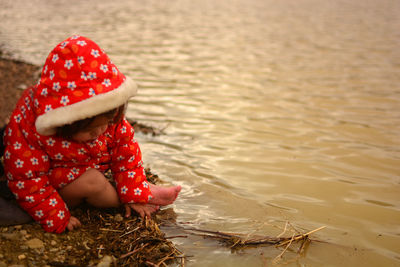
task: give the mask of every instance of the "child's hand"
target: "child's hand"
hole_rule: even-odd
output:
[[[126,204],[125,205],[125,217],[130,217],[131,215],[131,209],[139,213],[142,218],[146,217],[150,218],[152,213],[153,213],[159,209],[159,207],[158,205],[146,204],[132,203],[128,203]]]
[[[81,225],[80,221],[75,217],[73,216],[71,216],[68,223],[67,228],[70,231],[74,230],[75,228],[79,228]]]

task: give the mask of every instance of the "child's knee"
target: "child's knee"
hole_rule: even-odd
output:
[[[82,175],[82,179],[83,177],[85,181],[85,186],[89,192],[90,193],[99,193],[103,191],[107,186],[109,182],[107,180],[103,174],[99,171],[95,169],[90,169]]]

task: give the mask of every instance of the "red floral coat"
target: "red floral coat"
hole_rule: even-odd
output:
[[[124,119],[118,125],[110,125],[104,134],[94,141],[86,143],[80,143],[58,137],[54,135],[47,136],[41,135],[36,131],[35,124],[36,116],[32,110],[32,97],[37,87],[26,89],[11,117],[5,133],[4,139],[6,146],[4,157],[5,169],[8,180],[8,186],[14,194],[20,206],[24,209],[37,221],[41,224],[46,231],[60,233],[64,231],[70,218],[70,213],[65,203],[57,191],[76,179],[88,169],[93,168],[103,172],[111,168],[116,184],[116,189],[122,203],[145,203],[152,197],[149,188],[144,171],[140,149],[138,144],[134,138],[134,131],[131,125]]]

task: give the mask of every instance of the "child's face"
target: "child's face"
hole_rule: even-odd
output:
[[[108,127],[108,126],[112,120],[106,117],[102,116],[103,117],[99,117],[95,118],[93,122],[89,124],[90,125],[83,130],[78,132],[72,136],[72,140],[83,143],[84,142],[92,141],[96,139],[105,132]]]

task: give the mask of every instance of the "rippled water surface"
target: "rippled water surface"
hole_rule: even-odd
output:
[[[286,254],[290,266],[400,266],[400,2],[395,0],[336,0],[328,1],[306,0],[251,0],[217,1],[213,0],[173,1],[44,1],[0,0],[0,43],[15,56],[41,65],[53,46],[72,34],[78,33],[92,38],[104,48],[123,72],[135,78],[140,87],[140,94],[131,101],[128,112],[129,117],[165,130],[165,135],[155,137],[138,134],[146,163],[167,182],[183,185],[183,192],[174,206],[178,223],[207,229],[272,235],[277,233],[271,225],[284,227],[286,220],[300,230],[311,230],[321,226],[328,227],[314,236],[328,243],[313,243],[300,258],[293,251]],[[276,257],[281,251],[274,248],[257,248],[234,253],[212,241],[190,237],[174,240],[182,250],[191,256],[188,266],[260,266]]]

